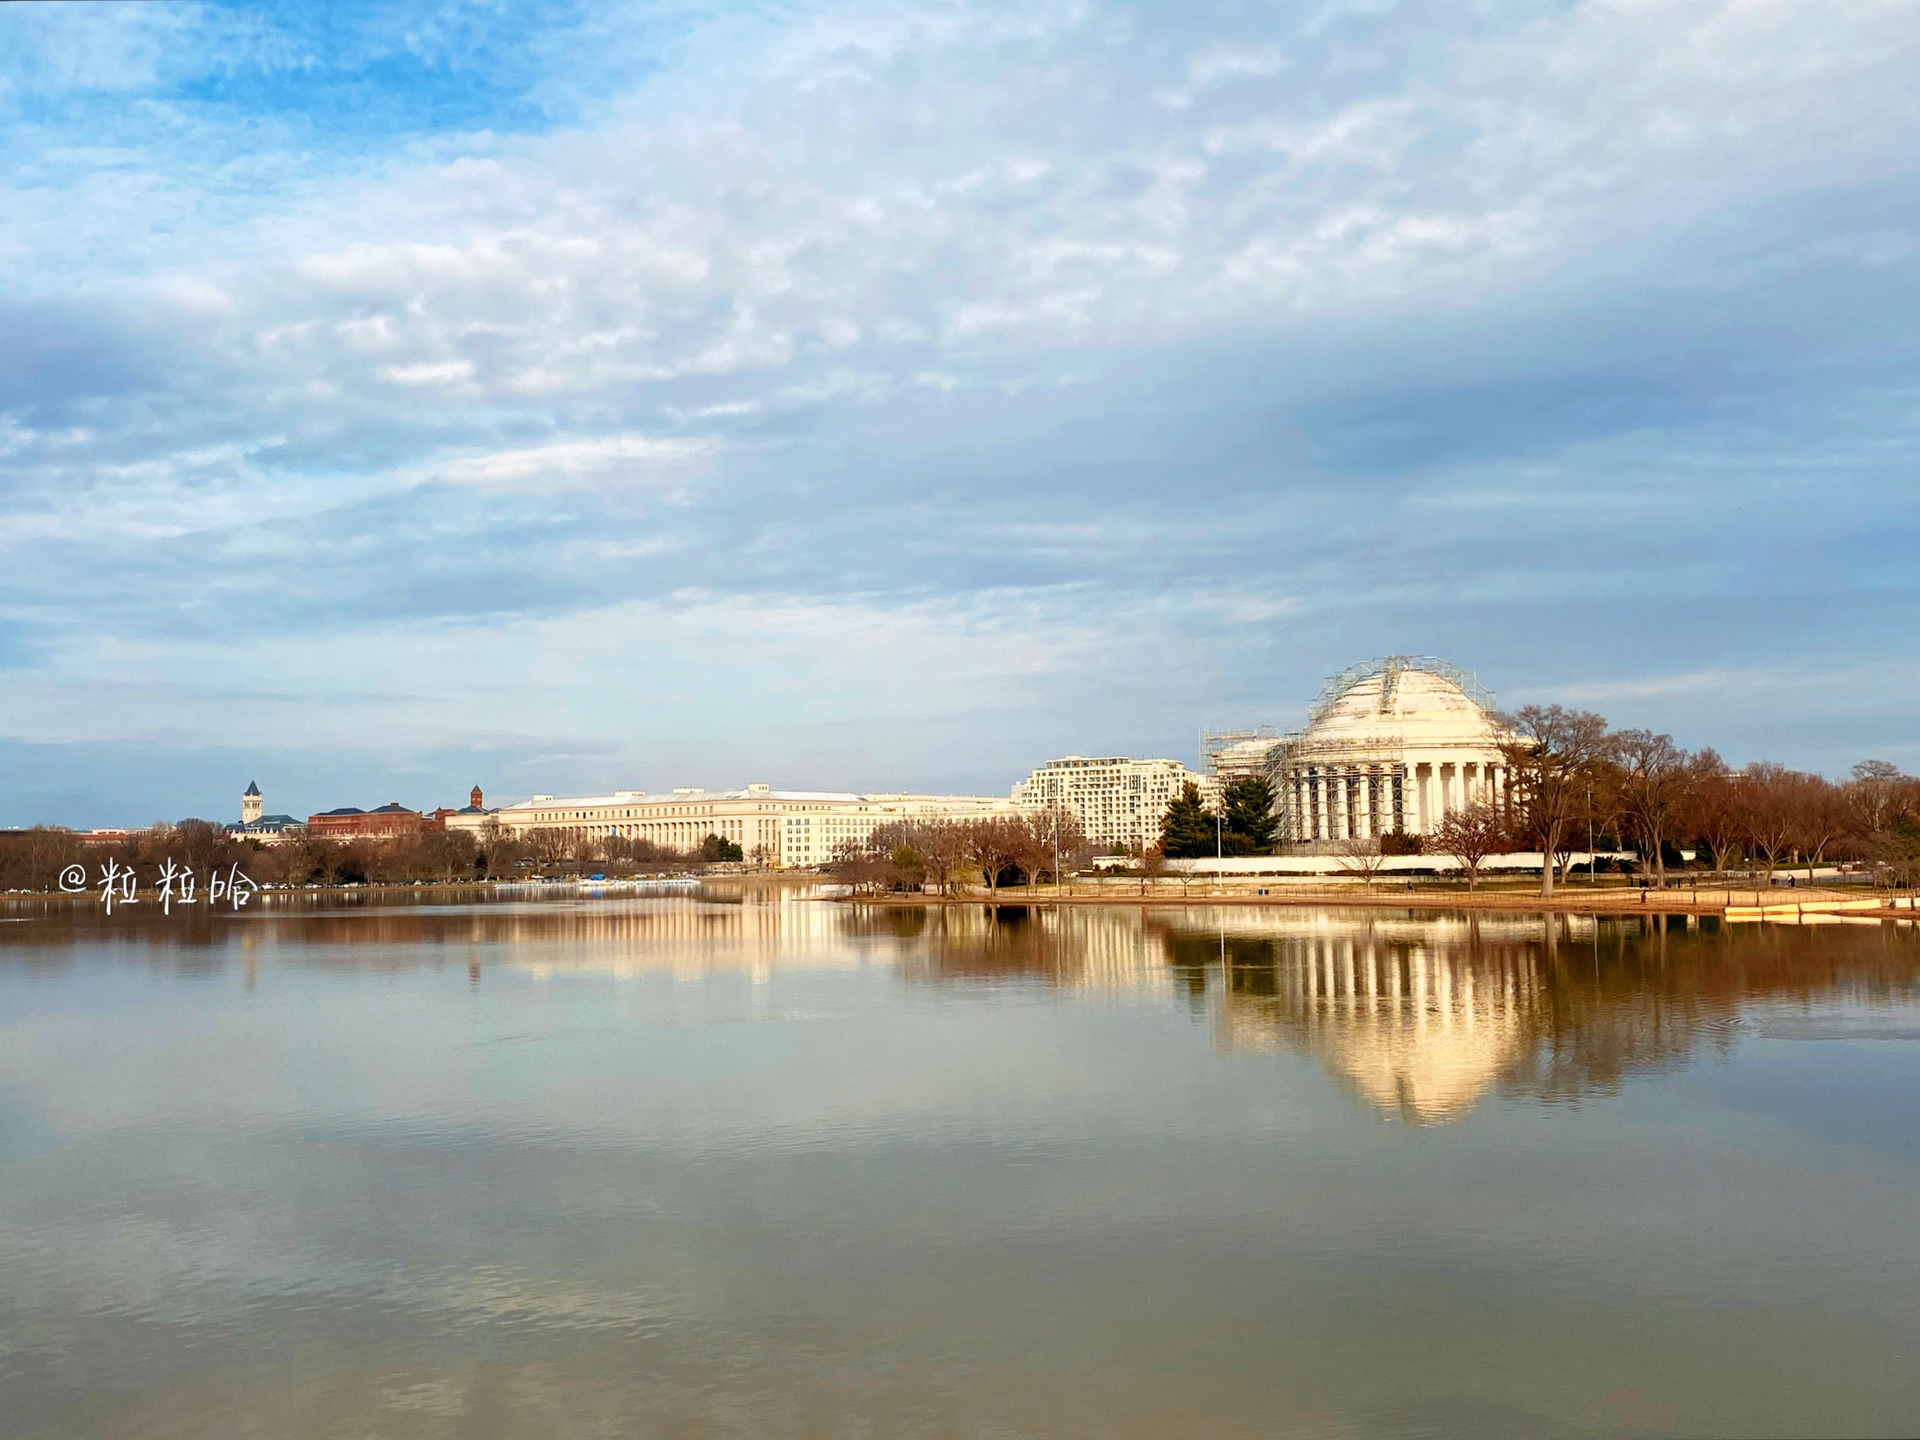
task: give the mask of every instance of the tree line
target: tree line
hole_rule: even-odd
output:
[[[1920,781],[1885,760],[1862,760],[1842,782],[1761,760],[1735,770],[1710,747],[1688,752],[1666,734],[1635,728],[1613,730],[1598,713],[1532,705],[1503,720],[1511,738],[1501,746],[1510,781],[1505,795],[1450,812],[1428,837],[1400,834],[1343,842],[1349,866],[1370,879],[1381,856],[1425,851],[1457,859],[1475,885],[1485,861],[1498,854],[1530,849],[1542,852],[1542,894],[1567,875],[1574,854],[1589,850],[1626,851],[1662,885],[1690,848],[1696,869],[1764,868],[1770,885],[1780,868],[1848,861],[1876,863],[1905,885],[1920,879]],[[1274,844],[1273,790],[1263,777],[1248,777],[1225,787],[1220,805],[1210,808],[1192,783],[1169,806],[1157,849],[1169,859],[1269,853]]]
[[[1532,705],[1511,717],[1512,738],[1502,749],[1514,781],[1509,802],[1461,814],[1458,827],[1489,833],[1464,839],[1476,850],[1491,836],[1511,847],[1542,851],[1542,894],[1567,874],[1573,853],[1593,846],[1632,851],[1662,885],[1685,847],[1693,850],[1697,867],[1765,869],[1769,885],[1782,867],[1856,861],[1883,865],[1895,879],[1911,884],[1920,858],[1920,782],[1886,761],[1864,760],[1841,782],[1764,760],[1733,769],[1711,747],[1688,752],[1669,735],[1639,728],[1612,730],[1598,713]],[[1463,842],[1443,824],[1438,846]]]
[[[57,888],[61,874],[78,865],[91,885],[101,868],[115,862],[147,882],[168,861],[202,876],[234,867],[260,885],[324,885],[482,882],[550,875],[602,874],[625,876],[690,869],[702,864],[743,861],[741,846],[712,833],[695,850],[679,851],[642,839],[582,836],[557,827],[513,833],[493,821],[478,831],[427,829],[411,836],[331,838],[302,832],[274,846],[234,836],[216,822],[188,819],[135,832],[122,841],[96,843],[66,829],[43,827],[0,835],[0,890],[47,891]]]
[[[951,820],[931,819],[900,821],[877,827],[866,839],[845,844],[830,861],[829,872],[853,887],[855,892],[922,891],[950,894],[977,879],[994,895],[1003,884],[1057,883],[1061,875],[1085,867],[1095,848],[1077,821],[1064,810]]]

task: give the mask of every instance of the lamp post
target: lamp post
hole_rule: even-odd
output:
[[[1216,893],[1223,893],[1224,885],[1223,840],[1223,813],[1216,811]],[[1224,796],[1221,803],[1224,809]]]
[[[1052,811],[1053,871],[1055,880],[1056,900],[1060,897],[1061,879],[1059,853],[1059,831],[1058,827],[1059,813],[1057,799]]]
[[[1587,802],[1589,825],[1589,869],[1590,887],[1597,887],[1597,856],[1595,852],[1595,844],[1594,823],[1591,785],[1587,786]]]

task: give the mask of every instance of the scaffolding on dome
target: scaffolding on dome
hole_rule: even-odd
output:
[[[1272,726],[1263,724],[1256,727],[1201,731],[1199,749],[1205,773],[1231,781],[1249,775],[1267,773],[1266,753],[1284,737]]]
[[[1308,726],[1318,722],[1328,710],[1361,681],[1377,676],[1386,677],[1381,692],[1380,711],[1385,714],[1392,709],[1399,676],[1410,670],[1434,675],[1455,685],[1485,712],[1495,709],[1495,695],[1479,681],[1476,672],[1462,669],[1439,657],[1420,655],[1392,655],[1361,662],[1346,668],[1328,679],[1315,703],[1309,709]]]
[[[1400,677],[1413,671],[1447,680],[1499,726],[1494,693],[1480,682],[1476,674],[1433,655],[1390,655],[1354,664],[1329,677],[1300,729],[1279,730],[1270,725],[1202,730],[1199,751],[1206,773],[1223,785],[1256,774],[1271,783],[1281,840],[1291,844],[1329,843],[1329,834],[1377,833],[1381,825],[1406,829],[1426,793],[1415,788],[1426,783],[1405,763],[1404,744],[1387,718],[1395,713]],[[1379,733],[1316,734],[1314,729],[1337,703],[1363,681],[1384,676],[1376,706],[1383,725]],[[1338,816],[1329,812],[1331,766],[1346,778]]]

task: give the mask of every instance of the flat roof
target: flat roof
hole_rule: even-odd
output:
[[[569,808],[658,807],[719,802],[765,800],[838,803],[896,803],[920,801],[973,801],[985,804],[1005,804],[1001,796],[942,795],[895,792],[864,793],[793,790],[760,790],[743,787],[734,789],[685,791],[654,794],[633,791],[591,796],[539,797],[516,801],[500,807],[503,812]]]

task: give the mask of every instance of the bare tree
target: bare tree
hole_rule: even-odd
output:
[[[520,847],[515,836],[502,825],[497,818],[490,817],[483,822],[477,836],[478,850],[488,876],[495,877],[511,872],[520,853]]]
[[[643,837],[614,836],[601,839],[595,848],[606,862],[632,868],[658,868],[691,863],[692,857]]]
[[[919,889],[930,881],[941,894],[951,893],[956,871],[969,859],[970,833],[966,823],[935,819],[900,821],[879,827],[870,835],[866,848],[886,861],[893,869],[892,884]]]
[[[1343,871],[1362,879],[1363,885],[1369,888],[1384,866],[1386,858],[1377,840],[1358,837],[1349,837],[1339,842],[1335,855]]]
[[[1157,846],[1150,846],[1143,851],[1140,857],[1141,885],[1141,895],[1147,894],[1150,887],[1162,877],[1166,870],[1167,858],[1162,850]]]
[[[478,850],[474,839],[466,832],[432,828],[421,832],[414,844],[414,860],[421,877],[448,881],[473,878]]]
[[[1851,829],[1863,840],[1870,840],[1883,834],[1899,811],[1902,791],[1909,782],[1896,765],[1886,761],[1869,759],[1852,766],[1851,779],[1842,786]]]
[[[57,885],[59,876],[69,865],[84,864],[82,843],[71,830],[36,825],[27,831],[0,836],[0,889],[52,890]]]
[[[1483,802],[1447,813],[1432,835],[1432,848],[1455,858],[1467,872],[1470,891],[1476,890],[1481,868],[1489,857],[1507,852],[1512,845],[1504,811],[1494,804]]]
[[[1012,817],[1006,822],[1012,841],[1012,860],[1021,870],[1028,886],[1037,885],[1043,873],[1058,885],[1062,872],[1085,864],[1092,847],[1076,819],[1067,811],[1043,810]]]
[[[980,868],[991,896],[996,896],[1000,873],[1011,866],[1017,866],[1022,844],[1025,837],[1017,823],[1005,817],[989,817],[970,822],[967,827],[967,854],[969,860]]]
[[[968,851],[965,826],[951,821],[929,821],[915,827],[916,845],[925,860],[929,876],[942,894],[951,893],[957,869],[966,863]]]
[[[1780,858],[1789,853],[1798,826],[1796,773],[1774,762],[1754,762],[1740,773],[1737,797],[1743,837],[1766,862],[1768,886],[1772,884]]]
[[[1670,736],[1641,729],[1619,731],[1613,738],[1618,802],[1644,853],[1651,858],[1658,883],[1663,889],[1666,882],[1664,851],[1681,820],[1691,796],[1701,777],[1693,757],[1676,746]]]
[[[1012,817],[1007,823],[1012,861],[1021,870],[1023,882],[1030,888],[1038,884],[1041,876],[1053,868],[1053,820],[1051,812],[1042,811]]]
[[[1830,849],[1846,835],[1849,818],[1843,791],[1824,777],[1802,774],[1795,783],[1796,839],[1806,856],[1809,884],[1813,882],[1815,866],[1824,863]]]
[[[828,864],[829,873],[850,884],[856,894],[863,892],[878,894],[884,891],[918,886],[923,871],[919,854],[899,836],[884,836],[877,831],[864,841],[849,838],[839,845]]]
[[[834,851],[825,868],[830,874],[848,884],[856,895],[863,893],[878,893],[889,888],[894,876],[893,868],[886,857],[872,842],[877,837],[869,837],[867,841],[851,839],[842,842]]]
[[[1739,782],[1714,750],[1707,748],[1697,753],[1694,760],[1696,779],[1685,810],[1685,819],[1697,839],[1706,843],[1711,851],[1714,870],[1724,872],[1728,868],[1734,848],[1742,836],[1742,813],[1737,791]]]
[[[577,838],[568,830],[558,827],[538,827],[525,832],[524,844],[528,854],[542,867],[551,867],[569,861],[575,856]]]
[[[1842,787],[1850,837],[1859,851],[1892,868],[1901,877],[1910,878],[1916,854],[1920,854],[1920,781],[1903,774],[1893,763],[1879,760],[1867,760],[1853,766],[1851,777]]]
[[[1589,711],[1569,711],[1556,706],[1527,706],[1511,718],[1510,739],[1501,746],[1512,778],[1516,807],[1530,830],[1538,837],[1543,852],[1541,895],[1553,894],[1555,864],[1576,818],[1584,814],[1587,795],[1601,763],[1610,757],[1611,745],[1604,718]]]

